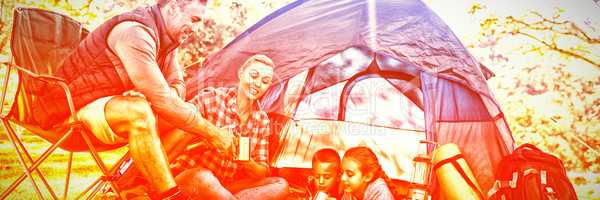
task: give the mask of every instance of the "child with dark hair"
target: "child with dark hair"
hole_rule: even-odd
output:
[[[386,175],[378,161],[376,156],[368,147],[355,147],[347,150],[344,155],[342,162],[342,175],[341,179],[344,193],[342,199],[343,200],[393,200],[394,197],[389,187],[392,183],[390,178]]]
[[[321,149],[315,153],[312,159],[312,165],[311,176],[309,176],[309,191],[312,198],[316,197],[318,193],[322,193],[326,195],[329,199],[337,199],[341,198],[339,185],[340,179],[340,172],[341,160],[339,155],[337,151],[333,149],[329,148],[325,148]]]

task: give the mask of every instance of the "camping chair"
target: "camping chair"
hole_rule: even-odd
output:
[[[46,10],[31,8],[15,8],[13,19],[13,28],[10,42],[12,58],[2,64],[6,71],[2,86],[0,116],[4,128],[18,156],[19,162],[24,169],[24,173],[3,192],[0,199],[6,198],[25,178],[29,178],[40,199],[45,199],[32,175],[37,174],[53,200],[58,198],[39,169],[40,164],[53,153],[56,148],[60,148],[69,152],[64,196],[66,200],[68,192],[73,152],[90,152],[95,162],[104,175],[83,191],[80,197],[92,190],[88,198],[92,197],[99,188],[108,183],[116,194],[119,194],[111,172],[115,172],[116,168],[109,171],[99,156],[98,151],[114,149],[125,145],[109,145],[103,144],[93,136],[89,136],[90,132],[76,117],[72,98],[66,83],[61,78],[53,77],[52,73],[61,65],[63,61],[78,45],[89,32],[80,23],[67,16]],[[44,92],[40,89],[43,84],[62,88],[65,92],[71,115],[74,120],[65,132],[52,132],[41,128],[34,118],[35,113],[32,112],[33,99]],[[15,124],[53,143],[37,160],[33,159],[15,131]],[[11,72],[17,72],[16,93],[10,94]],[[14,96],[12,103],[4,107],[5,100]],[[119,166],[126,159],[124,157],[113,166]],[[27,159],[32,164],[27,166]]]

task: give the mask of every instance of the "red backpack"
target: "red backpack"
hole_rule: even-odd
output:
[[[577,199],[575,191],[567,176],[561,160],[554,156],[540,150],[532,144],[523,144],[514,151],[512,155],[507,156],[502,159],[495,174],[496,180],[492,188],[488,193],[489,200],[536,200],[540,199],[549,200],[570,200]]]

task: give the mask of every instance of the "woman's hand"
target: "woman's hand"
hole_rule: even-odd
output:
[[[250,173],[247,174],[253,175],[255,179],[256,178],[262,178],[267,177],[268,173],[268,166],[266,166],[251,159],[247,161],[236,161],[236,162],[242,171],[243,170]]]

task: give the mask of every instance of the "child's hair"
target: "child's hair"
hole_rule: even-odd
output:
[[[331,163],[336,171],[334,184],[328,190],[328,192],[334,192],[328,195],[337,196],[341,194],[340,183],[341,159],[337,151],[331,148],[324,148],[319,150],[313,155],[312,160],[312,167],[318,167],[314,164],[319,163]],[[314,184],[311,182],[308,189],[310,193],[316,192],[316,183]]]
[[[324,148],[319,150],[313,155],[312,162],[313,164],[317,162],[323,162],[334,163],[335,165],[338,170],[341,164],[341,160],[336,150],[329,148]]]
[[[390,178],[386,174],[379,163],[376,155],[369,147],[354,147],[347,150],[344,155],[344,158],[348,157],[355,159],[359,165],[360,172],[364,174],[373,173],[373,178],[368,182],[370,183],[378,178],[382,178],[384,180],[394,196],[397,196],[395,186]]]

